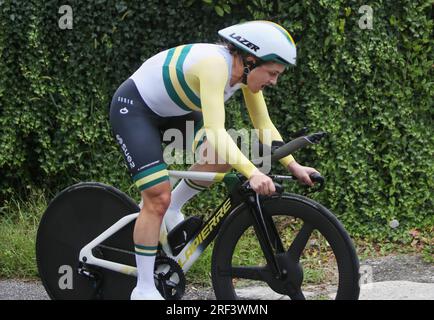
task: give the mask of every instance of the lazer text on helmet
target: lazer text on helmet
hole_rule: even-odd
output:
[[[261,49],[259,47],[248,40],[238,35],[235,34],[237,33],[233,33],[229,35],[232,38],[236,40],[240,43],[251,49],[256,52]]]

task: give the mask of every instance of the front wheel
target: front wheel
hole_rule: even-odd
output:
[[[248,207],[244,204],[235,209],[224,223],[214,246],[212,258],[212,282],[217,299],[284,299],[288,297],[292,299],[358,299],[360,289],[359,284],[359,263],[353,243],[342,225],[331,212],[319,204],[307,198],[297,195],[285,194],[280,198],[276,197],[268,198],[262,202],[263,215],[275,225],[269,231],[276,234],[279,239],[274,238],[275,256],[283,275],[278,276],[264,258],[263,248],[259,242],[254,224],[254,218]],[[259,287],[260,295],[251,296],[252,287]]]

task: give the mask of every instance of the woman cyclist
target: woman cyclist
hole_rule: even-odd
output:
[[[247,109],[254,127],[259,130],[259,138],[261,142],[266,131],[271,134],[271,140],[283,141],[270,119],[262,93],[264,87],[276,85],[279,76],[288,65],[295,65],[296,57],[295,43],[289,33],[280,25],[266,21],[251,21],[228,27],[218,32],[227,45],[207,44],[193,44],[179,46],[159,53],[144,62],[138,70],[117,89],[111,102],[110,119],[115,137],[121,148],[133,180],[141,192],[143,206],[135,223],[134,238],[138,278],[130,299],[163,300],[155,285],[153,275],[160,229],[163,222],[169,231],[184,218],[180,209],[191,198],[211,184],[183,179],[172,192],[163,155],[161,135],[164,130],[176,128],[186,135],[185,123],[193,120],[195,133],[193,149],[200,145],[208,156],[212,151],[217,163],[206,161],[195,164],[189,169],[195,171],[226,172],[233,167],[248,179],[253,190],[262,195],[271,195],[275,190],[272,180],[256,168],[242,153],[225,129],[225,111],[224,104],[238,89],[242,90]],[[313,185],[309,177],[316,169],[299,165],[291,155],[279,161],[304,184]],[[205,132],[205,139],[200,137],[200,132]]]

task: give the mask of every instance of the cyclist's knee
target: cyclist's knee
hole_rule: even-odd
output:
[[[198,169],[199,167],[204,169],[204,171],[209,171],[214,172],[225,173],[229,171],[232,167],[231,165],[227,164],[198,164],[197,167]]]
[[[218,172],[224,173],[228,171],[232,168],[232,166],[228,164],[218,164],[216,165],[215,166],[215,171]]]
[[[169,182],[164,182],[143,191],[142,192],[143,206],[141,212],[149,213],[163,217],[168,208],[170,204],[171,196],[171,188]]]

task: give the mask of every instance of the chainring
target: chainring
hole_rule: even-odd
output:
[[[185,292],[186,281],[184,273],[182,269],[176,261],[168,257],[162,256],[157,256],[155,263],[154,278],[157,288],[162,296],[167,300],[180,300]]]

